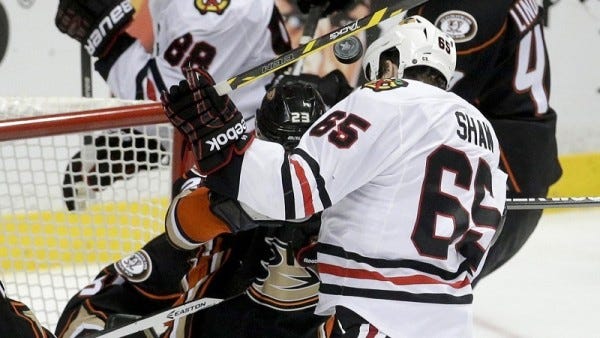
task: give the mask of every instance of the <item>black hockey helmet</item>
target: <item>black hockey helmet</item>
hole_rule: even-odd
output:
[[[257,111],[255,124],[256,136],[261,139],[279,143],[289,150],[295,147],[304,133],[327,109],[319,93],[311,85],[299,83],[279,83],[270,88],[263,99],[261,106]]]

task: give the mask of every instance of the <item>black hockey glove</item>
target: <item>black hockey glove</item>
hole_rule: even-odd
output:
[[[287,83],[296,83],[309,84],[318,91],[326,105],[330,107],[343,99],[353,91],[342,71],[335,69],[323,77],[311,74],[289,75],[281,75],[275,78],[272,83],[274,85],[278,83],[286,84]]]
[[[289,242],[295,256],[296,260],[300,265],[305,267],[314,266],[317,262],[317,247],[318,245],[317,240],[321,223],[321,212],[312,216],[307,220],[298,224],[290,224],[286,225],[294,229],[292,242]]]
[[[57,12],[55,18],[55,24],[60,31],[68,35],[79,42],[83,44],[88,53],[92,56],[99,57],[105,54],[118,36],[132,20],[135,10],[128,0],[60,0]]]
[[[355,5],[359,1],[355,0],[329,0],[327,6],[322,14],[323,17],[337,11],[341,11],[350,8]],[[300,11],[304,13],[308,13],[311,5],[316,6],[323,6],[326,1],[322,0],[297,0],[297,4]]]
[[[253,229],[261,225],[260,223],[252,218],[244,209],[237,200],[225,196],[216,192],[212,191],[209,194],[210,209],[212,213],[221,219],[229,228],[233,234],[235,234],[241,231],[245,231]]]
[[[241,155],[251,143],[254,136],[246,133],[246,125],[243,117],[228,95],[219,96],[213,87],[214,81],[210,75],[204,71],[188,68],[184,69],[186,79],[171,87],[169,92],[163,91],[161,99],[165,112],[171,122],[188,140],[192,146],[197,162],[200,173],[206,175],[213,173],[228,164],[234,153]]]

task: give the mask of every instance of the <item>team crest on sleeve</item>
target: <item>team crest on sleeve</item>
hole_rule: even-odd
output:
[[[402,87],[405,87],[409,84],[401,79],[378,79],[380,80],[375,80],[367,83],[362,86],[362,88],[369,88],[376,92],[389,90]]]
[[[229,6],[231,0],[194,0],[196,8],[199,10],[202,15],[206,14],[208,12],[213,12],[219,15],[223,13],[225,9]]]
[[[453,38],[456,43],[466,42],[474,38],[477,32],[478,28],[477,22],[472,15],[463,11],[453,10],[442,13],[436,20],[434,24],[441,30]]]
[[[150,258],[146,251],[140,250],[124,258],[113,264],[118,273],[130,281],[136,283],[145,281],[150,275],[152,271],[152,266]]]

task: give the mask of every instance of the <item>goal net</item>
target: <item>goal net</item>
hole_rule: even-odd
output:
[[[157,103],[111,99],[57,98],[0,98],[0,279],[4,284],[9,297],[20,300],[30,306],[42,324],[53,331],[59,315],[68,300],[78,291],[90,283],[101,268],[137,250],[150,239],[163,231],[165,211],[168,205],[175,168],[179,169],[178,159],[173,157],[173,132]]]

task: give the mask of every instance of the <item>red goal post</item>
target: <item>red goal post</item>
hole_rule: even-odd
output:
[[[172,181],[188,167],[181,161],[186,152],[182,145],[182,138],[168,123],[159,103],[147,101],[128,101],[113,99],[0,97],[0,279],[5,286],[8,295],[29,305],[43,325],[53,330],[59,315],[69,298],[92,281],[101,268],[135,251],[163,230],[165,213],[170,197]]]

